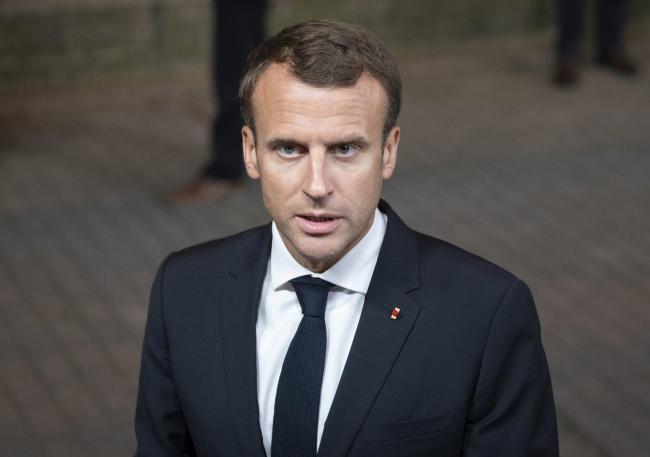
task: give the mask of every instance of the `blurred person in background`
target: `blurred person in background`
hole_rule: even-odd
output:
[[[210,149],[210,158],[195,178],[168,196],[169,202],[179,204],[206,201],[217,201],[235,189],[241,182],[244,172],[241,154],[241,119],[237,95],[239,82],[246,63],[246,59],[250,51],[264,39],[265,33],[264,21],[267,8],[267,0],[217,0],[213,9],[216,17],[213,22],[213,87],[218,108],[211,128]]]
[[[596,7],[597,12],[596,23],[596,63],[621,75],[633,75],[637,73],[638,69],[636,64],[626,51],[624,44],[624,28],[629,0],[598,0]],[[556,60],[553,78],[555,83],[560,86],[571,86],[577,84],[579,77],[580,44],[584,28],[585,10],[585,0],[556,0],[557,29]]]

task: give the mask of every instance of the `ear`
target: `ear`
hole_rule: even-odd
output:
[[[398,147],[400,136],[400,128],[396,126],[391,129],[386,138],[382,156],[382,176],[384,180],[389,179],[392,175],[395,169],[396,164]]]
[[[250,178],[255,180],[260,178],[260,175],[258,167],[256,146],[255,141],[254,134],[250,127],[244,126],[241,131],[242,135],[243,159],[247,173]]]

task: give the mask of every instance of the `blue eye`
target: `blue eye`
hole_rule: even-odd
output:
[[[337,146],[337,153],[341,155],[346,156],[351,155],[355,150],[353,146],[349,144],[342,144]]]
[[[283,145],[278,148],[279,153],[284,156],[291,156],[295,155],[298,151],[297,147],[293,145]]]

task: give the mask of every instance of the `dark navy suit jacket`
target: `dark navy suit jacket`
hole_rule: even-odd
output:
[[[421,456],[511,457],[558,456],[557,429],[551,384],[534,303],[526,285],[507,271],[445,242],[410,230],[383,201],[379,208],[388,215],[387,230],[353,342],[326,424],[318,453],[319,457],[378,457]],[[256,323],[258,302],[270,252],[271,230],[268,224],[224,239],[213,241],[172,254],[161,265],[153,286],[144,342],[135,424],[138,457],[188,456],[225,457],[265,457],[259,425],[256,384]],[[398,320],[389,318],[393,307],[401,308]]]

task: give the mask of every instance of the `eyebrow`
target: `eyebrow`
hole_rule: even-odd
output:
[[[267,149],[272,150],[280,146],[285,145],[297,145],[302,146],[302,145],[299,141],[293,140],[289,138],[272,138],[266,142],[266,145]]]
[[[362,149],[366,148],[371,144],[361,135],[351,135],[351,136],[342,138],[342,139],[326,144],[327,149],[344,144],[352,144]],[[302,142],[289,138],[284,138],[281,137],[277,138],[272,138],[266,142],[266,147],[271,150],[283,145],[295,145],[303,147],[305,146]]]
[[[351,144],[363,149],[367,148],[370,144],[368,140],[366,140],[363,136],[359,135],[352,135],[354,136],[347,137],[333,143],[328,143],[327,146],[328,149],[334,146],[345,144]]]

